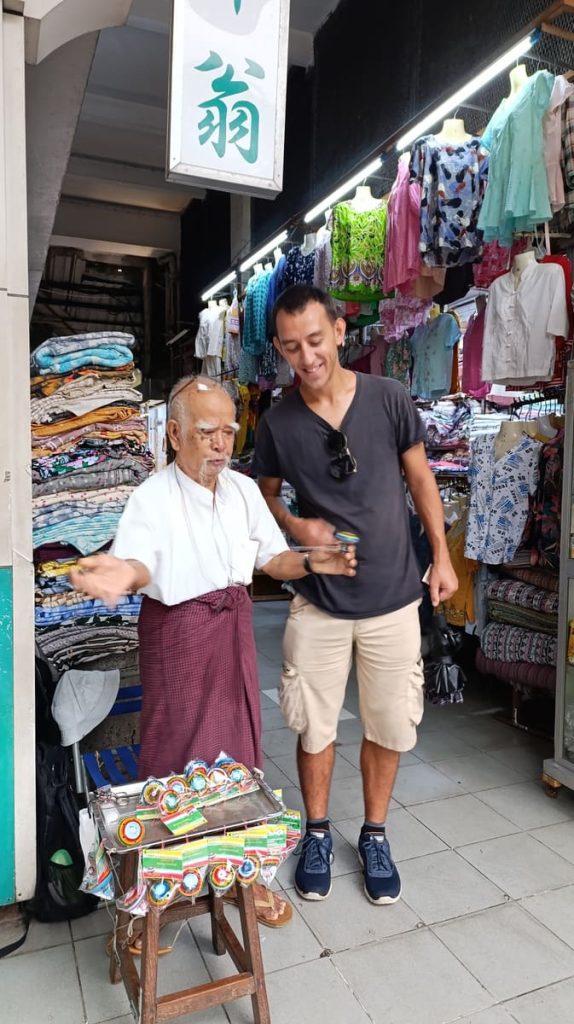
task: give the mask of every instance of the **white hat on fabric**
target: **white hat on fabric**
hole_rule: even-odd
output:
[[[119,669],[107,671],[93,671],[69,670],[64,673],[58,682],[52,703],[52,713],[60,729],[63,746],[69,746],[79,741],[106,718],[114,703],[119,689],[120,675]]]

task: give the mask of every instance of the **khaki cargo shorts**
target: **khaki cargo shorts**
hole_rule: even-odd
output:
[[[420,649],[419,600],[398,610],[378,617],[354,620],[336,618],[322,611],[300,595],[296,595],[291,604],[283,642],[283,666],[280,691],[280,704],[287,724],[300,735],[303,749],[309,753],[319,753],[335,740],[339,717],[343,704],[354,652],[358,682],[360,714],[366,738],[390,750],[407,751],[416,746],[416,728],[423,715],[423,673]]]

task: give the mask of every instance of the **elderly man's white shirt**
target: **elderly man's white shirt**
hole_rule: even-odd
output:
[[[218,479],[215,494],[196,483],[173,464],[149,478],[134,491],[127,504],[119,524],[112,550],[117,557],[138,560],[148,568],[152,580],[141,592],[167,605],[174,605],[233,584],[250,584],[255,566],[258,570],[288,547],[254,480],[232,470],[223,470]]]

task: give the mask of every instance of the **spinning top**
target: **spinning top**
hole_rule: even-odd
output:
[[[344,553],[348,551],[349,546],[358,544],[360,539],[359,536],[353,533],[344,531],[335,532],[335,539],[340,543],[342,552]]]

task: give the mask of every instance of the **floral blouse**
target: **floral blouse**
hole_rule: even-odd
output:
[[[427,266],[452,267],[474,262],[480,256],[482,249],[481,236],[477,234],[477,223],[486,187],[486,159],[481,151],[481,140],[475,137],[460,145],[444,144],[431,135],[417,141],[412,149],[410,167],[411,180],[418,181],[422,188],[420,223],[420,249],[423,261]]]
[[[512,561],[523,536],[528,519],[529,497],[535,493],[538,482],[541,444],[526,434],[515,448],[497,460],[495,456],[495,434],[477,435],[471,442],[471,459],[469,471],[470,485],[470,501],[465,556],[490,564],[499,564]]]
[[[381,299],[384,295],[383,283],[386,227],[387,223],[387,203],[382,201],[376,208],[365,211],[355,210],[350,202],[339,203],[333,210],[331,243],[332,257],[329,290],[336,299],[365,302]]]

